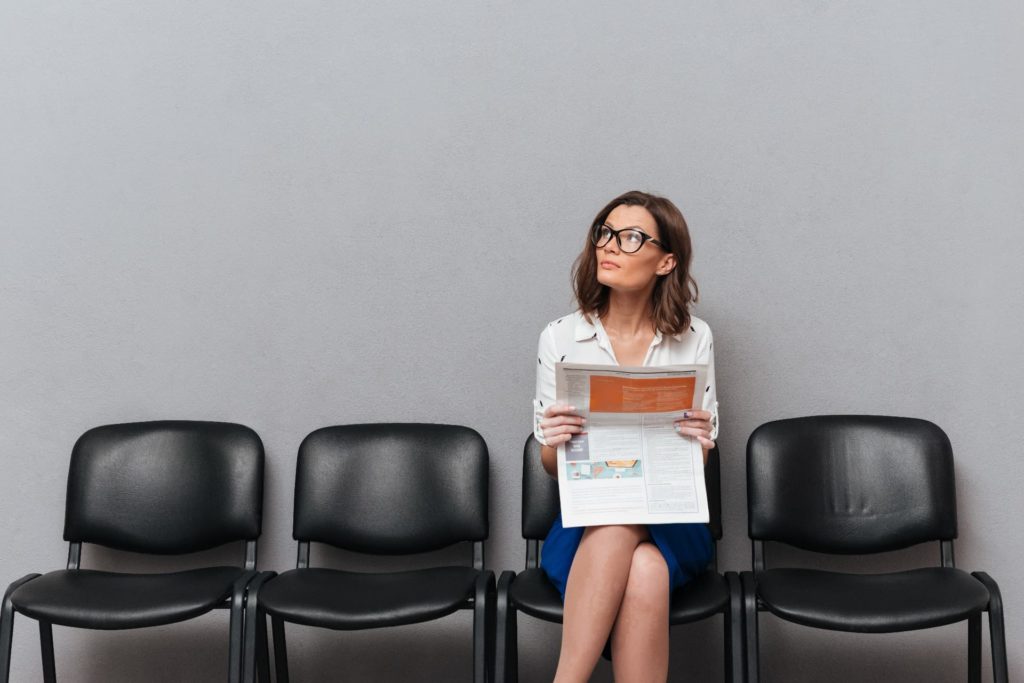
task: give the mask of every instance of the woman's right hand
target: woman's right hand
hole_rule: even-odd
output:
[[[540,422],[541,431],[548,446],[554,448],[570,440],[573,435],[582,433],[586,419],[576,415],[576,407],[557,402],[546,409]]]

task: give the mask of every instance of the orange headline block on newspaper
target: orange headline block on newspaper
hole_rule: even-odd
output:
[[[654,378],[648,379],[625,378],[595,375],[590,378],[590,411],[610,413],[649,413],[670,412],[692,408],[696,378],[691,377]]]

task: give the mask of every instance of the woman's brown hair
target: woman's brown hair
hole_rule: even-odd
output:
[[[589,319],[595,315],[601,318],[607,311],[610,289],[598,281],[596,250],[589,236],[595,228],[604,224],[612,210],[621,205],[644,207],[654,218],[658,227],[660,241],[667,251],[675,255],[676,267],[666,275],[658,276],[651,297],[652,317],[655,328],[663,335],[672,335],[684,332],[690,325],[690,306],[698,300],[698,286],[690,273],[692,246],[687,224],[680,210],[668,199],[639,191],[629,191],[609,202],[594,218],[583,249],[574,264],[572,275],[574,292],[581,312]],[[643,248],[657,248],[654,244]]]

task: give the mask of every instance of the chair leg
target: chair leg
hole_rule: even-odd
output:
[[[990,595],[988,608],[989,616],[989,628],[993,665],[993,679],[995,683],[1008,683],[1008,670],[1001,593],[997,583],[986,572],[974,572],[972,575],[984,584]]]
[[[40,643],[42,662],[42,670],[44,683],[56,683],[56,678],[52,626],[49,622],[39,621]]]
[[[509,645],[509,657],[508,661],[509,669],[509,683],[518,683],[518,641],[517,618],[517,610],[511,609],[509,616],[509,627],[508,631],[510,640]]]
[[[254,577],[247,585],[244,602],[244,633],[242,641],[242,661],[241,678],[244,683],[255,683],[257,677],[256,664],[258,656],[258,632],[261,625],[264,629],[264,641],[265,639],[265,620],[259,619],[259,595],[262,585],[268,580],[276,576],[276,572],[263,572]]]
[[[489,586],[487,621],[487,680],[491,683],[493,683],[495,678],[495,658],[496,642],[495,638],[496,626],[496,587],[492,574],[492,579]]]
[[[728,609],[725,613],[724,626],[725,659],[724,666],[727,683],[740,683],[744,682],[743,661],[743,608],[742,591],[738,574],[734,572],[726,572],[725,577],[729,586],[730,598]]]
[[[257,671],[259,683],[272,683],[270,671],[267,631],[267,620],[266,613],[259,609],[258,615],[256,651],[257,659]]]
[[[235,581],[232,592],[230,611],[229,636],[229,683],[242,683],[242,674],[244,651],[243,645],[244,629],[244,615],[245,597],[247,586],[254,577],[255,572],[247,572]]]
[[[751,683],[759,683],[759,677],[758,611],[756,587],[753,572],[742,572],[741,577],[744,606],[743,618],[745,638],[744,646],[746,663],[746,682]]]
[[[274,646],[275,670],[277,683],[289,683],[286,643],[284,623],[282,619],[273,616],[271,617]]]
[[[968,622],[968,683],[982,683],[981,644],[981,613],[970,616]]]
[[[495,585],[493,572],[487,571],[481,573],[477,578],[475,585],[473,629],[474,633],[473,644],[473,679],[475,683],[486,683],[491,679],[492,663],[492,649],[493,599],[495,591]]]
[[[12,642],[14,614],[13,607],[10,603],[9,598],[5,596],[2,611],[2,619],[0,619],[0,680],[3,683],[8,683],[9,679]]]
[[[495,604],[495,638],[494,677],[495,683],[517,683],[517,655],[516,610],[514,606],[510,604],[509,595],[510,585],[515,575],[513,571],[504,571],[498,580]]]
[[[11,653],[15,610],[10,596],[22,585],[40,576],[40,574],[29,574],[14,582],[7,589],[3,598],[2,609],[0,609],[0,683],[8,683],[10,674]]]

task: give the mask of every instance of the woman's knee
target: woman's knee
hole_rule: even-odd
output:
[[[627,596],[642,599],[652,599],[663,601],[668,591],[669,579],[669,573],[667,565],[659,549],[653,543],[645,542],[640,544],[634,549],[626,591]]]

